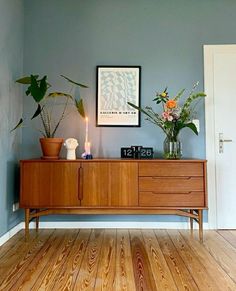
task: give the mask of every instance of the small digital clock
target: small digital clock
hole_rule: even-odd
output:
[[[134,159],[152,159],[154,154],[153,149],[152,147],[133,146],[132,146],[130,147],[122,147],[121,150],[121,158]]]

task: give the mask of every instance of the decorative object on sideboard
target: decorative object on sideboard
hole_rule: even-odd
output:
[[[73,138],[69,138],[65,140],[64,145],[66,147],[67,151],[66,159],[69,160],[76,160],[76,152],[75,152],[78,145],[79,145],[77,139]]]
[[[46,75],[40,79],[39,75],[31,75],[19,79],[15,82],[28,86],[26,91],[26,95],[32,97],[37,106],[35,111],[30,120],[40,117],[41,123],[41,128],[37,130],[44,136],[40,140],[40,145],[47,143],[50,148],[50,144],[53,149],[46,152],[44,148],[42,150],[44,159],[57,159],[63,142],[62,138],[56,147],[56,141],[58,140],[53,140],[60,125],[63,120],[68,114],[67,110],[70,105],[78,112],[80,116],[85,117],[85,113],[83,103],[83,101],[81,97],[72,96],[71,92],[74,90],[74,85],[83,88],[88,88],[87,86],[74,81],[63,75],[60,75],[69,82],[72,86],[69,93],[55,91],[50,93],[47,92],[51,86],[48,81]],[[23,118],[21,118],[17,125],[12,129],[12,131],[20,127],[24,122]],[[57,153],[51,151],[57,149]],[[43,139],[47,139],[44,142]]]
[[[152,107],[146,106],[144,109],[130,102],[128,104],[139,111],[143,113],[147,116],[147,120],[153,123],[162,129],[166,135],[163,145],[164,154],[164,158],[169,159],[180,159],[182,155],[182,146],[180,141],[178,137],[180,130],[186,127],[190,128],[198,136],[198,131],[196,125],[192,121],[195,117],[194,108],[190,107],[195,100],[207,96],[202,92],[195,93],[194,91],[198,83],[196,83],[186,99],[182,106],[179,105],[179,98],[184,94],[185,89],[181,90],[177,95],[170,99],[166,86],[165,90],[160,93],[157,93],[155,98],[153,100],[157,104],[162,105],[162,112],[160,113],[155,112]]]
[[[106,127],[110,126],[117,127],[140,127],[140,113],[128,106],[127,102],[129,101],[138,106],[140,105],[140,92],[141,66],[97,66],[97,83],[96,106],[96,125]]]
[[[64,140],[63,138],[41,138],[39,139],[43,155],[41,158],[43,159],[50,160],[59,159],[60,149],[61,151],[62,144]]]
[[[86,117],[85,120],[85,141],[84,148],[85,152],[83,153],[81,157],[85,159],[92,159],[93,157],[91,153],[91,144],[88,140],[88,117]]]
[[[154,156],[154,152],[152,147],[134,146],[130,146],[132,147],[122,147],[121,150],[121,158],[132,159],[153,159]]]

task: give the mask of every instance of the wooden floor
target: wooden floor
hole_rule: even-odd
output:
[[[205,231],[203,245],[198,240],[197,232],[191,236],[189,231],[169,230],[113,230],[109,229],[89,230],[85,229],[77,230],[63,230],[40,230],[38,234],[32,229],[29,241],[25,242],[23,230],[20,232],[0,248],[0,290],[57,290],[102,290],[117,291],[124,290],[128,291],[143,290],[151,291],[156,290],[218,290],[222,291],[229,290],[236,290],[236,231]]]

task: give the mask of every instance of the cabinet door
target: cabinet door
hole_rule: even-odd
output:
[[[81,190],[82,191],[81,200],[81,206],[93,206],[97,207],[102,206],[108,206],[109,179],[109,162],[88,162],[84,161],[86,162],[82,162],[82,176],[83,174]]]
[[[63,207],[78,206],[80,205],[79,194],[79,171],[80,163],[68,162],[37,161],[35,162],[25,162],[21,163],[21,194],[20,201],[21,207],[27,207],[31,208],[38,207]]]
[[[82,187],[83,189],[83,193],[81,201],[81,206],[93,206],[97,207],[108,206],[120,207],[133,206],[138,206],[138,163],[120,162],[83,162],[82,165],[83,173],[83,177],[82,179],[83,183]]]
[[[138,206],[138,163],[132,162],[114,162],[110,164],[110,178],[111,188],[109,200],[111,206],[119,206],[123,207],[130,206]]]

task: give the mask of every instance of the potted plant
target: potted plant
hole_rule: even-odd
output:
[[[31,96],[36,104],[36,109],[32,115],[31,120],[36,118],[40,118],[41,122],[41,128],[37,130],[39,130],[42,135],[42,138],[40,138],[40,143],[42,148],[43,154],[43,159],[58,159],[60,150],[63,142],[63,138],[56,138],[56,133],[60,125],[63,120],[67,115],[67,108],[72,105],[83,118],[85,117],[85,113],[82,98],[75,98],[70,94],[62,92],[47,92],[51,86],[48,82],[48,79],[46,75],[41,78],[37,75],[30,75],[16,80],[16,82],[27,86],[26,92],[25,92],[27,96]],[[63,75],[60,76],[62,77],[74,86],[78,86],[82,88],[88,88],[87,86],[80,83],[74,81]],[[18,123],[12,130],[16,129],[23,125],[24,121],[22,117]],[[57,108],[60,107],[60,110]]]
[[[186,127],[190,129],[197,135],[199,134],[195,125],[192,121],[194,117],[194,108],[191,106],[194,101],[198,99],[206,96],[204,92],[199,92],[195,93],[194,91],[198,83],[196,83],[191,91],[185,101],[182,105],[179,104],[180,99],[186,89],[181,90],[177,95],[172,98],[170,98],[166,87],[161,93],[157,93],[155,98],[153,100],[157,105],[161,105],[162,111],[159,113],[155,112],[152,107],[147,106],[144,108],[139,107],[132,103],[128,102],[129,105],[143,113],[147,116],[147,120],[156,125],[162,129],[166,135],[163,145],[164,154],[164,158],[169,159],[180,159],[182,155],[182,148],[181,143],[178,138],[178,136],[181,130]]]

